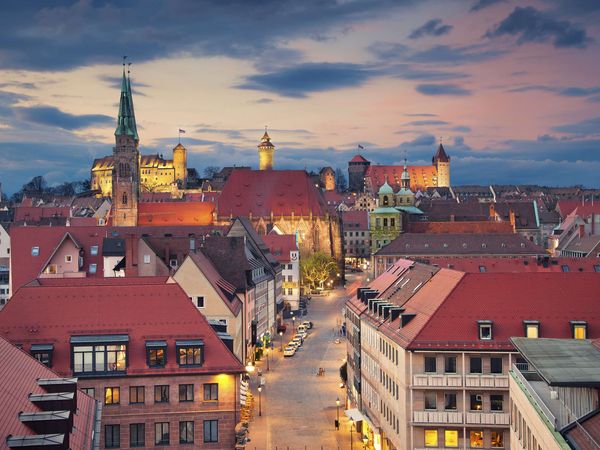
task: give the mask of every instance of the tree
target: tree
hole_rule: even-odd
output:
[[[339,168],[337,168],[335,172],[336,188],[337,191],[342,192],[346,190],[347,188],[347,182],[346,177],[343,171]]]
[[[336,260],[331,256],[321,252],[317,252],[310,256],[301,260],[301,271],[304,284],[311,290],[322,287],[323,283],[334,274],[339,269]]]
[[[28,194],[40,194],[44,192],[47,188],[47,184],[43,176],[36,176],[23,186],[22,189],[23,193]]]
[[[220,172],[220,167],[216,166],[206,166],[204,170],[204,174],[205,178],[211,179],[215,177],[214,176]]]

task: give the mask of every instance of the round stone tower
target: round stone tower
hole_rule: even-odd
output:
[[[259,160],[259,170],[269,170],[273,169],[273,155],[275,150],[275,146],[271,142],[271,140],[265,127],[265,132],[262,138],[261,137],[261,142],[258,146]]]
[[[186,187],[187,169],[187,151],[185,147],[179,142],[178,145],[173,148],[173,163],[175,174],[175,179],[180,182],[180,187],[185,188]]]

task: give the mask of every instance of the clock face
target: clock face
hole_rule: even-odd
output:
[[[291,252],[290,255],[291,261],[295,261],[298,260],[298,252]]]

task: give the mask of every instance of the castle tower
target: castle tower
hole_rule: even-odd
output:
[[[446,153],[441,142],[440,142],[439,146],[435,155],[432,159],[433,166],[436,166],[437,172],[437,187],[450,187],[450,157]]]
[[[275,146],[273,145],[265,127],[265,132],[262,138],[261,137],[261,142],[258,146],[259,160],[259,170],[273,170],[273,155],[275,150]]]
[[[357,154],[349,161],[348,166],[348,170],[349,190],[352,192],[364,192],[364,178],[367,170],[371,163],[361,155]]]
[[[175,179],[180,183],[179,185],[182,189],[186,189],[187,169],[187,151],[185,147],[180,143],[173,149],[173,163],[175,174]]]
[[[113,150],[114,165],[112,173],[112,192],[113,226],[137,226],[139,188],[139,167],[140,161],[139,142],[132,98],[130,80],[125,73],[125,67],[123,73],[117,127],[115,131],[116,144]]]

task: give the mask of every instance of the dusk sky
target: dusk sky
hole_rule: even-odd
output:
[[[411,164],[429,164],[441,137],[452,162],[452,184],[527,183],[600,187],[600,0],[551,0],[529,1],[493,0],[214,0],[139,0],[97,1],[22,0],[1,2],[0,13],[0,180],[4,192],[12,193],[35,175],[43,175],[50,184],[89,178],[92,159],[112,153],[123,54],[130,60],[134,101],[142,154],[161,153],[170,158],[179,128],[187,130],[181,141],[188,149],[188,165],[202,173],[206,165],[258,165],[257,146],[266,124],[276,149],[275,168],[319,168],[327,165],[345,170],[360,143],[362,155],[376,164],[400,163],[406,156]]]

